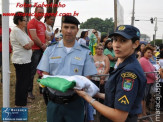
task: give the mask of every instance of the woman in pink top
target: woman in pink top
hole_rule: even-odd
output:
[[[146,46],[143,51],[143,57],[141,57],[139,61],[142,68],[144,72],[151,72],[155,71],[155,67],[151,64],[149,60],[152,56],[154,49],[150,46]],[[149,99],[149,94],[151,87],[155,81],[156,80],[155,73],[146,73],[147,83],[145,90],[145,92],[144,99],[142,103],[143,105],[142,104],[143,108],[143,116],[146,115],[146,103]]]

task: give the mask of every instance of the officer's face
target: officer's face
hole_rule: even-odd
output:
[[[63,41],[68,42],[74,42],[76,38],[76,35],[78,31],[78,29],[77,25],[74,24],[70,24],[64,23],[63,22],[62,27]]]
[[[148,59],[150,59],[152,56],[152,50],[148,50],[144,53],[144,57]]]
[[[134,53],[134,51],[137,47],[139,43],[139,41],[137,44],[137,40],[135,43],[132,43],[132,40],[125,39],[124,37],[120,36],[114,36],[113,39],[113,47],[115,54],[115,56],[121,59],[122,61],[132,54]]]

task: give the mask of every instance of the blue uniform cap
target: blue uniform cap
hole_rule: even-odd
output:
[[[79,25],[80,23],[76,17],[72,16],[63,16],[62,19],[62,23],[67,23],[72,24]]]
[[[140,39],[140,33],[139,29],[133,26],[129,25],[121,25],[117,27],[115,32],[109,35],[109,37],[115,36],[116,35],[120,35],[127,39],[137,38]]]

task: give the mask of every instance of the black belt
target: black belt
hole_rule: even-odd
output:
[[[58,96],[51,93],[49,93],[49,100],[53,101],[54,103],[61,104],[67,104],[77,99],[78,98],[80,97],[75,93],[73,95],[67,96]]]

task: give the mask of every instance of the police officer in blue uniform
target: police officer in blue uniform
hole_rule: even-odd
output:
[[[60,41],[56,43],[51,44],[45,51],[41,60],[37,68],[39,70],[43,71],[43,74],[56,75],[64,75],[68,76],[77,75],[81,75],[90,78],[91,75],[97,74],[96,68],[94,64],[94,62],[89,49],[85,46],[81,45],[79,45],[76,39],[76,35],[78,31],[78,25],[80,24],[78,20],[75,17],[71,16],[63,16],[62,19],[62,23],[61,27],[63,36],[63,40]],[[84,120],[84,101],[81,97],[76,94],[74,90],[71,89],[64,93],[61,92],[50,88],[48,88],[49,94],[49,100],[50,100],[47,105],[47,122],[83,122]]]
[[[136,58],[135,51],[135,50],[138,46],[139,45],[140,33],[139,29],[130,25],[122,25],[118,27],[117,27],[116,31],[112,34],[109,36],[113,38],[113,48],[115,52],[115,56],[118,57],[117,66],[117,68],[112,72],[111,72],[108,80],[105,85],[105,95],[100,93],[97,94],[96,97],[104,98],[105,100],[104,105],[100,103],[91,97],[87,95],[84,91],[76,90],[76,92],[92,105],[98,111],[104,116],[102,120],[102,122],[109,122],[113,121],[122,122],[126,121],[127,122],[137,122],[138,114],[142,113],[142,111],[141,102],[143,98],[144,90],[146,83],[146,78],[144,73],[139,63]]]

